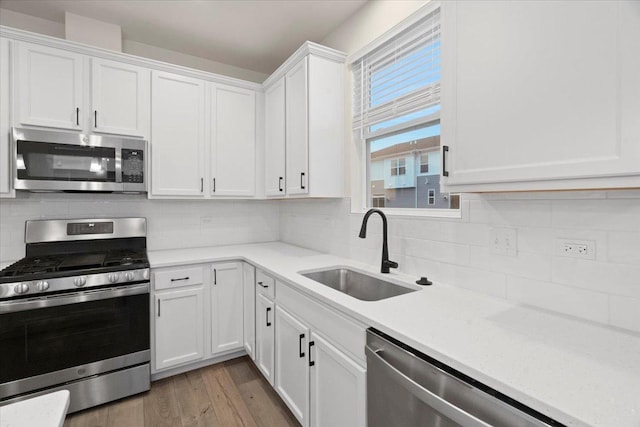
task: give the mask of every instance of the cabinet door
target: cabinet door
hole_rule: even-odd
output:
[[[483,2],[443,2],[443,62],[442,75],[442,142],[450,147],[445,159],[449,173],[443,182],[448,185],[471,184],[479,191],[492,188],[488,184],[520,182],[522,190],[551,188],[543,181],[638,175],[640,171],[640,57],[637,50],[640,37],[640,13],[637,2],[555,2],[492,2],[490,8]],[[573,188],[570,180],[554,188]],[[469,186],[457,189],[474,189]]]
[[[287,179],[286,188],[287,194],[305,194],[309,192],[308,185],[309,180],[308,171],[308,95],[307,68],[308,58],[305,57],[285,75],[286,85],[286,168]]]
[[[213,265],[212,269],[213,277],[213,283],[211,295],[211,326],[212,354],[243,348],[243,300],[242,273],[239,263],[222,263]]]
[[[155,297],[155,368],[158,370],[201,359],[204,355],[203,332],[203,287],[157,293]]]
[[[23,42],[17,42],[17,66],[15,70],[18,87],[18,94],[15,100],[19,106],[19,123],[26,125],[33,125],[77,130],[82,128],[83,118],[87,116],[83,108],[83,89],[84,85],[83,62],[84,56],[62,50]]]
[[[274,314],[274,303],[260,294],[256,294],[256,365],[263,374],[270,384],[274,385],[274,331],[275,327]]]
[[[205,126],[204,103],[204,81],[164,72],[154,72],[152,74],[152,120],[150,145],[152,169],[151,191],[154,196],[171,196],[204,197],[204,138]]]
[[[13,196],[11,181],[11,169],[10,134],[11,130],[10,121],[10,102],[11,98],[10,87],[10,41],[5,38],[0,38],[0,197],[4,197]]]
[[[284,196],[286,184],[285,166],[285,82],[284,77],[265,90],[265,194],[268,196]]]
[[[275,369],[275,389],[301,424],[304,426],[308,426],[309,386],[309,365],[307,357],[307,344],[309,337],[309,329],[280,306],[276,306],[276,321],[275,354],[276,358]]]
[[[143,137],[146,136],[150,109],[150,70],[114,61],[92,58],[91,110],[90,127],[94,132],[108,133]]]
[[[253,196],[255,192],[256,108],[254,91],[216,84],[211,86],[211,194],[223,196]]]
[[[243,262],[243,313],[244,345],[245,349],[252,360],[255,360],[255,291],[255,268],[251,265]]]
[[[313,364],[311,368],[310,417],[312,427],[366,427],[366,370],[360,366],[325,340],[313,332],[311,336],[312,344],[309,357]]]

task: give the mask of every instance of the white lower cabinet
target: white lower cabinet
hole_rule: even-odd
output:
[[[242,348],[244,344],[243,335],[243,289],[241,264],[237,262],[212,264],[212,281],[210,306],[211,314],[211,354],[216,354]]]
[[[275,335],[275,389],[301,424],[304,426],[308,426],[309,404],[309,364],[307,356],[307,344],[309,337],[309,328],[281,307],[277,305],[275,319],[277,325]]]
[[[155,369],[159,370],[202,359],[204,355],[203,331],[204,317],[203,305],[204,297],[204,290],[202,286],[159,292],[155,296]]]
[[[255,299],[255,267],[247,263],[243,263],[243,313],[244,347],[251,359],[255,361]]]
[[[311,332],[311,344],[309,357],[313,364],[310,370],[310,424],[304,424],[314,427],[366,427],[366,370],[327,341],[316,334]]]
[[[274,385],[274,340],[275,336],[274,332],[275,328],[274,321],[274,303],[262,294],[256,293],[256,352],[255,363],[258,368],[263,374],[270,384]]]

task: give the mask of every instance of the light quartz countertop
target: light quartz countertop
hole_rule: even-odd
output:
[[[70,400],[70,393],[66,390],[58,391],[0,407],[0,427],[62,427],[65,419]]]
[[[244,260],[262,269],[307,295],[391,336],[558,421],[570,426],[640,427],[640,335],[582,320],[515,304],[508,301],[437,283],[423,288],[413,284],[417,278],[393,272],[384,276],[368,265],[282,243],[269,243],[157,251],[149,251],[151,268],[231,260]],[[298,272],[335,266],[350,266],[421,290],[379,301],[361,301],[302,276]]]

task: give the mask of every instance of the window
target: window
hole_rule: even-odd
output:
[[[383,195],[375,195],[373,196],[372,197],[372,207],[377,208],[385,207],[385,196]]]
[[[428,153],[421,153],[420,156],[420,173],[424,174],[429,172],[429,157]]]
[[[385,208],[457,209],[459,205],[458,195],[440,194],[440,47],[440,9],[429,5],[430,11],[421,12],[421,17],[410,17],[404,29],[396,32],[385,41],[377,44],[352,63],[353,81],[353,126],[354,136],[366,145],[367,207],[378,207],[383,199]]]
[[[428,200],[427,204],[430,205],[435,205],[435,189],[428,189]]]
[[[406,175],[406,160],[405,158],[401,158],[399,159],[392,159],[391,162],[391,176]]]

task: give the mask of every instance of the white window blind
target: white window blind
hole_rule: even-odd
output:
[[[365,136],[369,134],[372,126],[388,122],[392,124],[394,120],[401,122],[403,117],[413,118],[440,104],[440,9],[437,8],[420,20],[362,57],[352,64],[353,82],[353,128]]]

